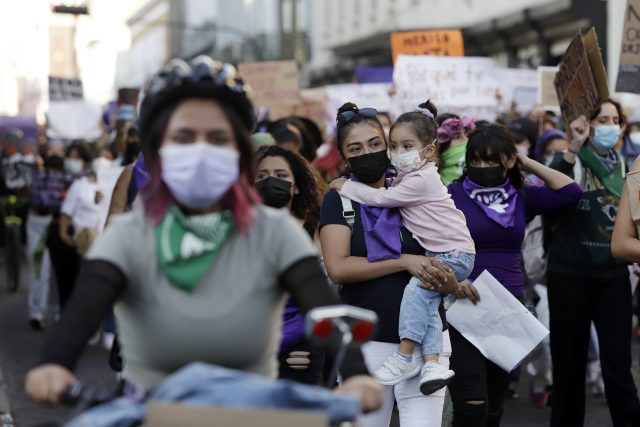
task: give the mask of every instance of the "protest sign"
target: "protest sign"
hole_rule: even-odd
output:
[[[395,93],[392,99],[393,106],[392,111],[396,116],[401,113],[414,110],[420,104],[429,99],[435,104],[439,112],[448,112],[472,117],[478,119],[495,120],[499,111],[498,100],[496,96],[498,85],[495,75],[495,70],[493,62],[490,58],[417,56],[401,55],[397,60],[394,72]]]
[[[512,103],[515,103],[515,107],[517,112],[523,115],[528,114],[535,106],[537,102],[538,83],[535,70],[510,68],[496,68],[495,73],[496,79],[500,83],[498,91],[501,98],[500,105],[501,111],[506,111],[510,109]]]
[[[47,116],[49,128],[47,130],[47,136],[50,138],[64,139],[71,140],[75,139],[94,140],[100,138],[102,131],[100,125],[102,114],[102,110],[101,106],[80,100],[67,100],[50,102]]]
[[[81,79],[71,79],[48,76],[49,88],[49,101],[58,101],[79,99],[79,100],[83,99],[83,85]]]
[[[625,11],[624,26],[619,67],[616,86],[616,91],[621,92],[640,93],[640,0],[627,0],[627,6]]]
[[[538,90],[537,102],[543,109],[553,109],[559,107],[558,98],[554,83],[555,77],[558,71],[558,67],[550,67],[542,66],[537,68]]]
[[[391,46],[393,63],[395,63],[398,56],[402,54],[409,55],[459,56],[464,56],[464,43],[462,33],[459,29],[453,29],[449,30],[432,30],[401,32],[397,32],[391,33]]]
[[[387,83],[373,83],[369,84],[346,84],[330,85],[325,87],[328,99],[326,112],[328,122],[331,128],[328,132],[332,132],[335,127],[336,114],[340,106],[347,102],[351,102],[355,104],[360,108],[370,107],[376,109],[381,112],[388,112],[391,107],[391,100],[390,96],[391,84]]]
[[[530,311],[485,269],[474,281],[474,285],[480,297],[479,303],[475,305],[468,299],[457,300],[447,312],[447,321],[452,325],[488,359],[502,368],[505,372],[511,372],[545,337],[549,335],[549,331],[533,316]]]
[[[320,88],[306,89],[300,90],[300,104],[294,107],[294,114],[300,116],[306,117],[310,119],[324,132],[326,132],[329,118],[327,116],[327,107],[329,100],[325,88]]]
[[[280,110],[284,107],[290,107],[299,104],[299,75],[297,63],[294,61],[272,61],[270,62],[246,63],[239,65],[239,71],[241,76],[251,87],[250,97],[256,107],[266,107],[272,110]]]
[[[597,40],[595,29],[592,28],[585,36],[578,34],[572,41],[564,55],[555,78],[554,83],[558,96],[559,104],[564,121],[568,125],[575,119],[581,115],[589,116],[601,100],[607,98],[609,94],[604,66]]]

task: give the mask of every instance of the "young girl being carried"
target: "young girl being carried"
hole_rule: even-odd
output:
[[[390,187],[375,189],[354,180],[339,179],[331,182],[331,188],[338,190],[342,196],[371,207],[400,208],[404,224],[425,249],[427,256],[434,257],[451,269],[458,281],[465,280],[473,269],[475,250],[464,216],[455,206],[446,188],[442,183],[433,159],[437,158],[438,150],[436,144],[438,126],[435,119],[438,110],[428,101],[414,111],[402,114],[393,125],[390,132],[391,162],[399,174]],[[422,367],[420,389],[423,394],[428,395],[446,386],[455,374],[437,362],[442,351],[442,324],[439,313],[440,293],[420,288],[420,280],[414,276],[405,289],[400,312],[399,333],[401,340],[398,351],[388,358],[374,374],[382,385],[395,385],[418,374],[421,369],[421,361],[413,357],[414,349],[420,345],[425,363]]]

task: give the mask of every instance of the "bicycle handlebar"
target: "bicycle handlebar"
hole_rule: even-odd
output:
[[[112,400],[116,397],[115,394],[99,387],[89,386],[79,381],[67,387],[62,396],[61,402],[65,405],[85,409],[87,409]]]

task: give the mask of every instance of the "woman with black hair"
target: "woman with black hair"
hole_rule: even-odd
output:
[[[272,145],[261,148],[257,153],[257,168],[255,185],[265,205],[276,208],[284,208],[290,211],[291,215],[299,221],[313,242],[318,242],[317,227],[320,207],[315,178],[303,158],[279,146]],[[279,354],[279,378],[289,379],[308,384],[318,384],[322,374],[324,358],[324,352],[306,340],[304,334],[304,316],[290,299],[285,308],[283,316],[282,338]]]
[[[613,259],[611,243],[612,232],[623,190],[626,169],[622,156],[614,150],[625,123],[621,105],[608,98],[594,110],[589,119],[581,116],[570,124],[570,141],[568,150],[555,158],[551,166],[575,180],[583,190],[583,195],[578,205],[564,210],[549,219],[551,226],[547,280],[548,284],[550,319],[550,340],[553,369],[553,404],[551,427],[583,425],[585,406],[585,370],[591,323],[597,331],[605,393],[614,426],[640,425],[640,405],[631,372],[631,352],[632,298],[627,263]]]
[[[465,215],[476,249],[475,265],[469,279],[461,283],[461,289],[456,295],[460,298],[469,297],[474,303],[478,302],[478,295],[472,283],[484,270],[488,271],[517,298],[523,297],[523,277],[521,265],[521,250],[527,219],[539,214],[550,212],[575,204],[582,193],[572,179],[537,162],[518,152],[510,132],[502,125],[487,125],[479,128],[470,136],[466,153],[466,165],[464,173],[460,179],[449,186],[449,190],[456,205]],[[484,357],[480,351],[451,326],[452,357],[451,368],[457,373],[449,386],[454,408],[453,427],[479,426],[499,426],[510,375],[495,364]],[[539,177],[546,185],[538,187],[525,185],[522,172],[528,172]]]
[[[423,283],[434,287],[442,294],[454,293],[458,288],[458,282],[448,268],[431,258],[424,256],[425,250],[402,223],[398,208],[376,208],[342,198],[336,190],[325,194],[320,215],[320,237],[325,265],[332,281],[342,285],[341,298],[345,303],[375,311],[380,319],[375,339],[362,347],[369,370],[376,371],[396,351],[400,342],[399,332],[399,317],[404,291],[412,276],[419,277]],[[385,134],[374,108],[361,108],[348,102],[340,108],[337,115],[337,145],[344,161],[349,165],[353,178],[375,190],[387,186],[385,175],[390,165]],[[440,427],[444,400],[444,389],[425,397],[420,391],[418,376],[393,385],[385,385],[385,399],[382,409],[359,420],[364,427],[389,426],[395,399],[398,403],[401,426]],[[443,349],[438,360],[444,367],[448,366],[450,350],[448,331],[442,333]],[[446,325],[443,308],[440,312],[442,324]],[[415,357],[421,361],[422,356],[418,350]]]

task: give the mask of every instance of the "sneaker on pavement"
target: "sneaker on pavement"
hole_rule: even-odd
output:
[[[420,383],[420,391],[425,395],[429,395],[447,386],[447,385],[455,375],[454,371],[447,369],[439,363],[435,361],[427,361],[422,368]]]
[[[410,362],[408,362],[401,357],[397,352],[394,352],[382,365],[379,369],[374,372],[374,376],[381,385],[396,385],[404,380],[416,376],[420,371],[420,363],[414,359]]]

